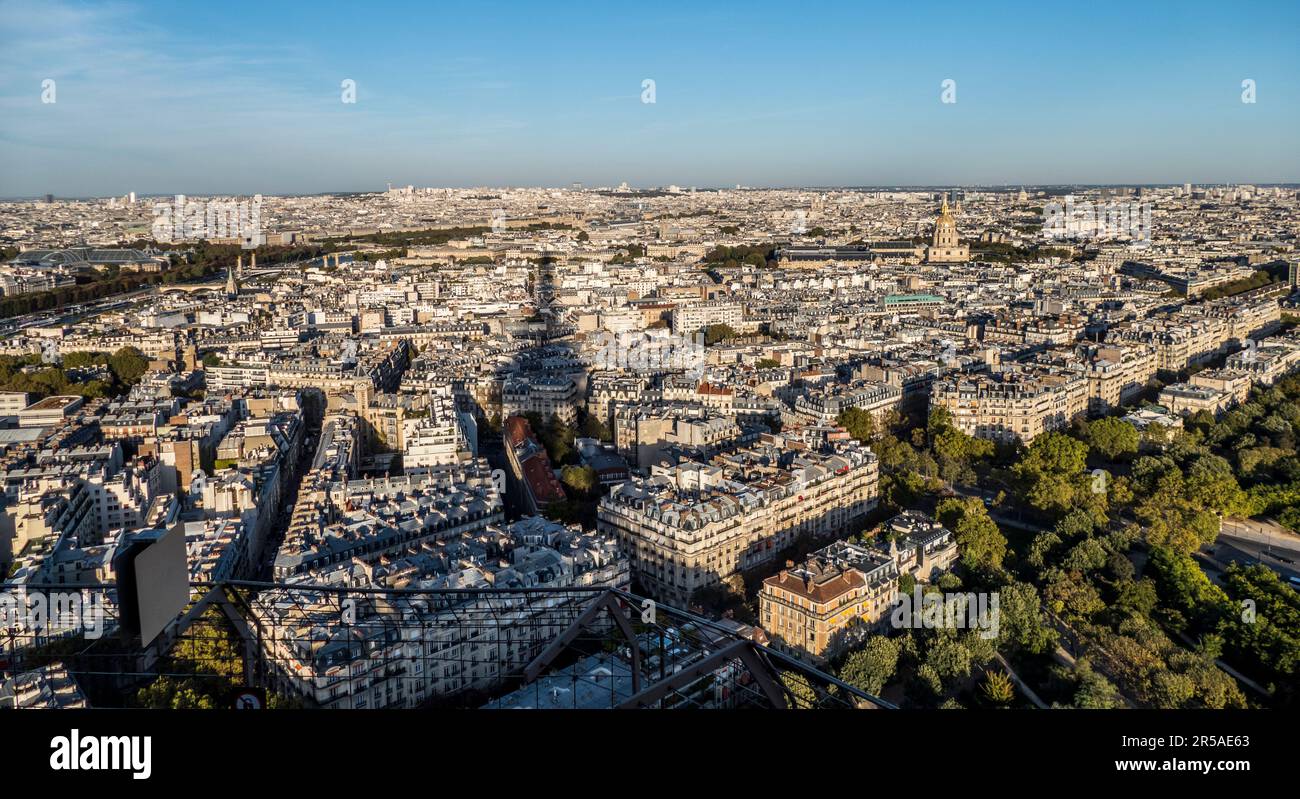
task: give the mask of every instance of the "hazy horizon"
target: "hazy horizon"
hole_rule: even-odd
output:
[[[970,184],[924,184],[834,185],[741,186],[739,190],[754,191],[895,191],[901,192],[936,191],[959,189],[992,192],[1013,192],[1019,189],[1036,190],[1070,188],[1091,189],[1114,188],[1165,188],[1184,185],[1184,183],[1088,183],[1078,182],[1042,184],[1022,183]],[[387,186],[375,189],[342,190],[307,192],[230,192],[208,193],[185,191],[146,193],[136,192],[137,199],[186,197],[248,197],[258,194],[270,197],[321,196],[348,196],[385,193]],[[502,191],[523,190],[566,191],[573,187],[566,185],[506,185],[464,184],[462,185],[414,186],[418,189],[430,189]],[[641,193],[661,191],[675,185],[684,193],[694,190],[701,192],[736,191],[737,186],[693,186],[676,184],[667,186],[629,186],[625,193]],[[1262,188],[1300,188],[1300,182],[1241,182],[1191,184],[1196,188],[1208,188],[1250,185]],[[121,197],[124,193],[54,196],[55,201],[88,201]],[[0,196],[0,202],[42,201],[45,194],[15,196]],[[582,191],[620,192],[619,187],[603,185],[582,185]]]

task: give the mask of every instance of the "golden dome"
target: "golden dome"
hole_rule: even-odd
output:
[[[950,210],[945,196],[938,216],[936,220],[936,230],[940,230],[955,229],[955,220]]]

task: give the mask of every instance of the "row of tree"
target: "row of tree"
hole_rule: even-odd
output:
[[[114,396],[123,393],[137,382],[147,369],[150,360],[134,347],[123,347],[113,353],[99,352],[73,352],[63,357],[61,364],[45,364],[39,355],[16,356],[0,355],[0,390],[26,392],[35,400],[54,395],[79,395],[91,398]],[[91,369],[100,365],[105,376],[89,379],[70,376],[69,372]]]

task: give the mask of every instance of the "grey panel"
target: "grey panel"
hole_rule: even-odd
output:
[[[147,646],[174,619],[183,611],[189,600],[188,566],[183,525],[176,525],[138,555],[134,563],[137,591],[142,645]]]

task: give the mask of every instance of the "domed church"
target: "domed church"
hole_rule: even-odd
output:
[[[946,193],[935,226],[932,243],[926,250],[926,260],[931,263],[953,263],[969,261],[969,246],[960,243],[954,217],[949,209]]]

